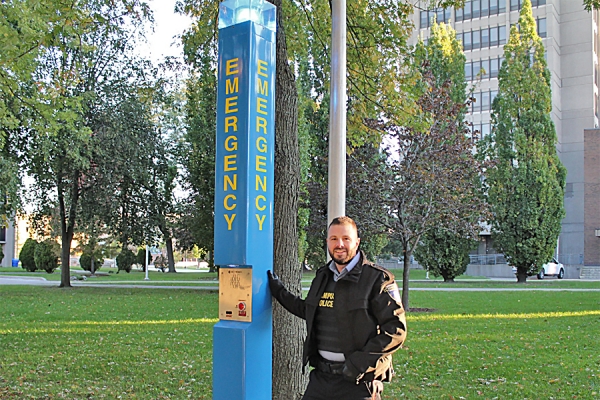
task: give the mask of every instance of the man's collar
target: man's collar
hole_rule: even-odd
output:
[[[337,266],[334,260],[330,261],[329,268],[333,273],[334,277],[334,281],[336,282],[349,274],[356,266],[360,260],[362,255],[359,250],[352,260],[343,268],[341,272],[337,271]]]

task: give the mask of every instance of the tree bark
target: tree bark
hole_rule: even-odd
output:
[[[170,235],[166,235],[164,236],[166,247],[167,252],[168,268],[168,272],[171,273],[176,273],[174,259],[173,245],[173,241]]]
[[[59,205],[59,210],[61,221],[61,282],[59,288],[71,287],[70,278],[70,250],[74,233],[76,210],[79,198],[79,188],[78,184],[79,178],[79,174],[75,171],[73,182],[71,188],[71,201],[69,207],[68,216],[64,192],[65,188],[62,176],[58,178],[57,186]]]
[[[282,15],[281,0],[270,0],[278,9],[277,15],[276,56],[276,102],[275,123],[276,141],[275,145],[274,218],[274,270],[280,277],[290,291],[297,294],[301,293],[302,268],[298,260],[298,240],[297,221],[300,178],[300,165],[297,133],[298,125],[297,105],[298,97],[294,74],[288,63],[287,49]],[[298,400],[306,387],[307,375],[302,373],[302,343],[306,334],[304,321],[292,315],[282,308],[278,303],[274,302],[273,357],[273,400]]]
[[[411,253],[406,251],[406,244],[402,244],[404,245],[404,249],[403,253],[404,257],[403,264],[403,272],[402,295],[402,303],[405,310],[408,311],[409,309],[409,284],[410,262],[410,257]]]
[[[527,279],[527,272],[522,270],[518,268],[517,271],[517,283],[526,283]]]

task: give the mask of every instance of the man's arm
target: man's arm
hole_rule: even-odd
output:
[[[299,318],[306,319],[305,303],[301,297],[294,295],[288,291],[278,277],[269,270],[267,273],[269,281],[269,286],[272,296],[287,310]]]
[[[365,346],[360,350],[350,355],[346,362],[347,369],[345,372],[348,377],[354,379],[363,374],[374,370],[379,359],[383,356],[391,354],[400,348],[405,341],[407,330],[405,313],[401,301],[398,287],[391,273],[384,273],[381,281],[381,286],[375,289],[377,290],[370,302],[370,309],[377,321],[379,326],[379,333],[367,342]]]

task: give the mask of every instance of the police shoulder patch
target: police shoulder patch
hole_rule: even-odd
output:
[[[384,290],[397,302],[399,303],[401,302],[401,298],[399,289],[397,284],[395,281],[385,286]]]

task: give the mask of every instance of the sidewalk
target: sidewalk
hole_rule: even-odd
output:
[[[600,292],[600,288],[596,289],[592,288],[533,288],[524,286],[517,288],[464,288],[454,287],[434,288],[410,287],[410,291],[454,291],[475,292],[488,291],[492,292],[511,291],[519,291],[523,290],[532,291],[559,291],[582,292]],[[162,285],[140,284],[130,283],[126,284],[116,283],[89,283],[89,281],[71,281],[71,286],[76,287],[103,287],[120,288],[161,289],[182,289],[212,291],[218,291],[218,286],[182,286]],[[61,281],[48,281],[42,277],[21,277],[0,275],[0,285],[19,285],[42,286],[54,286],[58,287]],[[308,287],[303,287],[303,290],[308,290]],[[402,281],[396,281],[401,285]],[[418,281],[421,282],[431,282],[429,281]],[[501,281],[506,279],[497,279]]]

